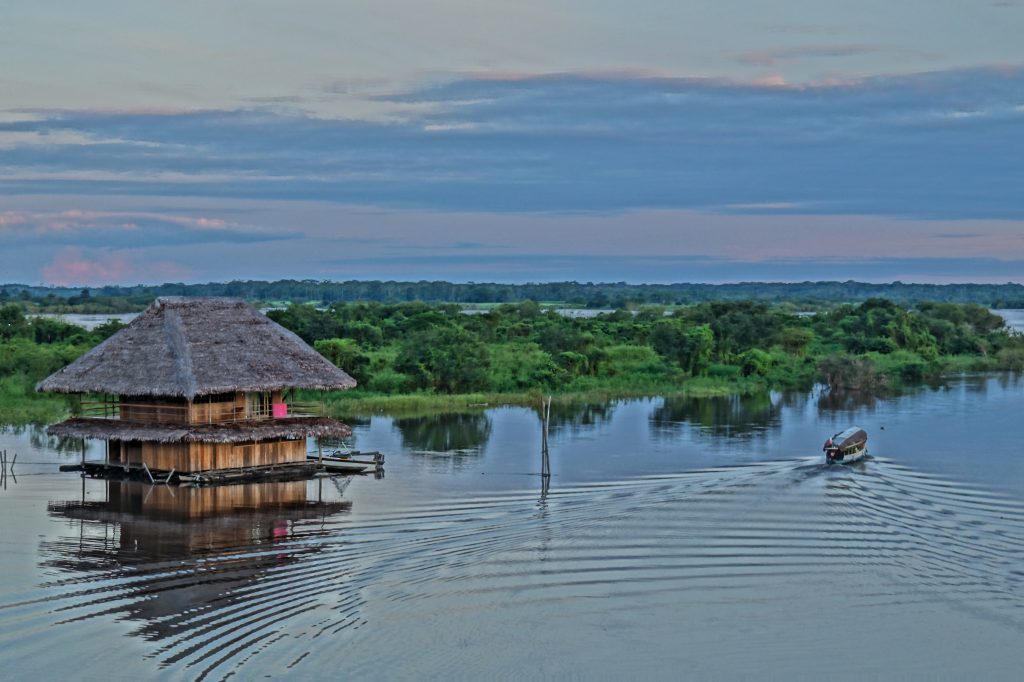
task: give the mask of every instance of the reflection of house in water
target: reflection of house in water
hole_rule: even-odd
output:
[[[118,468],[180,473],[307,464],[306,437],[345,437],[352,432],[344,424],[320,415],[318,406],[298,403],[288,391],[295,389],[333,390],[354,387],[355,381],[290,332],[238,299],[160,298],[128,326],[39,384],[38,391],[104,395],[102,401],[83,402],[83,415],[50,427],[50,435],[104,440],[108,442],[107,463]]]
[[[284,481],[202,487],[152,486],[130,481],[107,481],[107,499],[103,501],[70,501],[50,504],[48,509],[52,514],[89,521],[117,524],[121,540],[121,551],[157,558],[183,556],[278,540],[288,536],[291,523],[297,520],[320,518],[350,508],[351,502],[308,500],[307,486],[324,487],[323,478],[315,481]]]
[[[86,587],[79,596],[92,617],[98,604],[110,602],[99,614],[120,614],[125,619],[143,622],[135,634],[152,641],[168,640],[163,649],[204,645],[211,627],[233,627],[239,612],[245,611],[249,626],[259,629],[261,620],[288,603],[260,604],[268,595],[267,583],[272,574],[277,587],[322,551],[320,544],[295,541],[324,533],[318,522],[351,509],[351,502],[341,500],[338,478],[310,481],[267,482],[197,488],[158,486],[129,481],[105,481],[106,500],[53,502],[47,507],[51,516],[80,521],[75,527],[79,536],[41,542],[44,566],[80,575],[60,577]]]

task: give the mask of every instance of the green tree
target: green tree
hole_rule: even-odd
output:
[[[357,383],[364,384],[368,379],[367,370],[371,360],[362,350],[357,342],[352,339],[344,339],[334,338],[318,340],[314,343],[314,348],[327,359],[356,379]]]
[[[0,307],[0,338],[5,340],[28,335],[29,331],[28,323],[20,306],[12,303]]]
[[[740,357],[740,364],[743,376],[749,376],[754,375],[763,377],[768,375],[770,369],[772,364],[772,357],[766,352],[756,348],[745,351]]]
[[[782,330],[778,335],[778,341],[785,351],[793,355],[803,356],[814,339],[815,335],[813,331],[805,327],[791,326]]]
[[[486,347],[479,339],[461,328],[449,327],[429,327],[410,334],[400,345],[395,364],[395,370],[409,377],[414,387],[420,389],[431,389],[443,393],[465,393],[488,390],[490,386],[488,374],[489,358]]]
[[[707,367],[712,357],[714,346],[714,333],[708,324],[689,326],[682,318],[667,318],[659,320],[652,325],[650,335],[650,343],[654,350],[664,357],[675,362],[684,370],[693,375],[703,372]]]
[[[490,380],[493,390],[507,392],[511,392],[552,387],[562,372],[550,355],[534,343],[516,343],[496,344],[490,347]]]

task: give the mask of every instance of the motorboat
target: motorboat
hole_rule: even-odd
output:
[[[836,433],[825,442],[823,449],[826,455],[826,462],[848,463],[860,460],[867,454],[867,434],[861,427],[853,426],[843,431]]]

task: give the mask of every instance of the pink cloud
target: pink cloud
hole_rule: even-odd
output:
[[[105,253],[91,257],[76,247],[66,247],[58,252],[52,261],[40,269],[43,280],[48,284],[65,286],[98,285],[131,282],[160,282],[184,278],[191,274],[189,270],[179,264],[168,261],[142,261],[129,252]]]
[[[26,224],[29,220],[25,214],[21,213],[7,211],[7,212],[0,213],[0,227],[14,226]]]

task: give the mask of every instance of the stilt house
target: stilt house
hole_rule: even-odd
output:
[[[238,298],[160,298],[130,324],[74,362],[39,383],[38,391],[86,394],[100,398],[82,402],[82,415],[48,427],[51,435],[105,440],[108,463],[130,469],[146,467],[152,472],[194,473],[208,471],[259,468],[307,461],[306,438],[345,437],[352,433],[346,425],[322,415],[318,405],[302,404],[293,400],[294,389],[336,390],[354,387],[356,382],[297,337]]]

